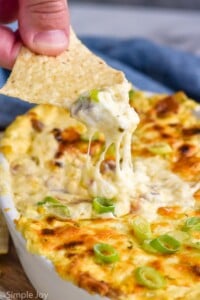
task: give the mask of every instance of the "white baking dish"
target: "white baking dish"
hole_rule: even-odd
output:
[[[0,152],[0,165],[1,173],[6,176],[2,176],[0,179],[0,206],[2,210],[4,215],[11,235],[19,257],[21,263],[29,279],[37,291],[38,292],[45,296],[44,298],[50,300],[105,300],[109,298],[107,298],[96,295],[91,295],[84,290],[77,287],[70,282],[66,281],[59,277],[53,266],[51,262],[44,257],[38,255],[34,255],[28,252],[26,248],[26,242],[20,233],[16,230],[14,220],[16,220],[19,216],[14,204],[12,197],[11,187],[9,181],[9,165],[4,157]],[[46,298],[47,293],[49,298]]]

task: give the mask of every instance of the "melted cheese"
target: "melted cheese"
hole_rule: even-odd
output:
[[[88,125],[90,129],[89,135],[93,135],[95,131],[103,130],[105,135],[107,129],[107,143],[89,141],[91,153],[97,150],[97,155],[87,155],[88,144],[81,141],[80,135],[85,133],[85,127],[75,120],[69,117],[66,110],[51,106],[39,106],[30,111],[28,115],[18,118],[8,129],[1,143],[1,149],[9,160],[11,165],[11,180],[17,206],[20,210],[25,211],[27,207],[27,202],[36,203],[48,195],[58,198],[61,202],[66,203],[69,207],[72,219],[94,217],[91,204],[93,196],[104,196],[109,198],[116,197],[115,210],[116,217],[125,214],[131,210],[138,211],[151,221],[156,217],[156,212],[159,207],[175,203],[185,209],[194,207],[194,192],[199,190],[198,181],[199,141],[197,135],[192,135],[191,140],[187,135],[187,142],[197,149],[192,156],[185,159],[194,159],[194,176],[189,164],[184,164],[184,174],[193,175],[191,182],[183,179],[173,171],[177,160],[176,146],[184,144],[184,137],[176,135],[182,130],[166,125],[174,121],[174,113],[164,118],[154,117],[155,113],[152,107],[159,108],[159,113],[168,102],[161,97],[161,102],[157,97],[148,99],[136,95],[135,107],[140,112],[141,122],[133,135],[132,148],[133,163],[131,160],[130,143],[132,132],[137,125],[138,118],[134,110],[130,109],[127,100],[128,85],[124,96],[119,88],[115,90],[106,90],[99,93],[99,102],[93,106],[87,119],[87,111],[81,110],[82,117]],[[141,149],[145,148],[147,154],[149,138],[155,133],[159,136],[167,131],[170,138],[169,141],[175,149],[169,157],[147,155],[143,157]],[[197,108],[193,102],[187,102],[176,117],[176,124],[182,124],[185,119],[188,127],[198,128],[197,120],[191,114],[191,109]],[[105,155],[105,150],[112,142],[118,150],[115,160],[116,169],[106,172],[100,172],[101,163]],[[24,190],[24,184],[28,177],[29,183]],[[102,214],[101,218],[110,217],[111,215]],[[100,122],[97,122],[99,112],[101,112]],[[179,96],[182,104],[184,96]],[[161,137],[154,142],[162,142]],[[123,132],[117,130],[124,127]],[[55,163],[59,163],[60,167],[56,167]],[[74,137],[77,142],[73,144]],[[178,106],[173,104],[171,108]],[[139,102],[143,103],[141,108]],[[138,147],[140,151],[137,155]],[[94,123],[92,127],[90,122]],[[109,126],[105,126],[108,122]]]
[[[88,154],[86,166],[83,170],[83,182],[88,189],[91,196],[99,196],[111,199],[115,199],[116,203],[116,207],[115,214],[118,216],[126,214],[130,211],[131,201],[134,195],[135,176],[132,163],[131,148],[132,135],[136,128],[139,122],[139,116],[129,104],[129,93],[130,85],[125,81],[123,85],[116,86],[115,88],[111,88],[104,90],[98,92],[98,102],[86,101],[82,101],[81,106],[79,100],[72,108],[72,115],[85,124],[88,130],[90,138],[90,145],[93,135],[97,132],[103,133],[105,137],[105,148],[98,160],[94,163]],[[101,165],[105,158],[106,152],[111,145],[114,145],[116,150],[116,167],[115,171],[109,179],[109,177],[105,178],[100,171]]]
[[[89,291],[116,300],[172,300],[197,300],[200,296],[199,273],[199,249],[188,247],[181,247],[180,251],[171,255],[157,255],[144,251],[131,229],[132,218],[136,215],[143,215],[147,219],[151,220],[151,227],[154,237],[181,229],[186,218],[192,216],[199,216],[199,205],[196,197],[196,204],[193,193],[199,189],[199,178],[198,168],[200,160],[199,125],[198,120],[192,117],[191,108],[197,107],[194,103],[186,102],[180,112],[175,115],[168,113],[166,108],[167,100],[157,97],[148,99],[142,95],[144,106],[137,98],[136,107],[142,120],[134,134],[132,143],[133,163],[129,157],[127,161],[128,167],[124,167],[119,157],[114,159],[119,169],[100,172],[100,165],[104,155],[103,147],[107,148],[102,139],[90,142],[91,158],[87,153],[88,144],[80,138],[85,132],[85,127],[70,117],[65,110],[51,106],[39,106],[33,109],[27,115],[18,118],[7,130],[1,144],[0,149],[9,161],[13,195],[16,206],[22,215],[16,223],[18,228],[22,233],[27,241],[27,247],[31,252],[42,255],[51,260],[59,274],[64,278]],[[121,180],[128,180],[130,175],[132,186],[125,185],[125,192],[119,189],[120,194],[116,206],[116,214],[132,209],[131,213],[125,216],[116,218],[110,214],[93,217],[92,206],[92,195],[101,192],[87,181],[85,185],[81,185],[84,172],[87,179],[95,176],[96,167],[100,177],[110,187],[118,188],[118,178],[128,168],[132,175],[128,173]],[[166,279],[166,288],[158,290],[150,290],[137,284],[133,275],[136,268],[145,265],[156,268]],[[36,203],[49,195],[55,197],[63,204],[67,204],[72,218],[66,220],[62,220],[51,215],[47,217],[38,212]],[[98,264],[94,258],[93,246],[97,243],[107,243],[115,247],[120,256],[120,261],[112,265]],[[118,154],[122,159],[130,150],[130,140],[134,124],[130,122],[126,133],[120,133],[120,138],[115,139],[110,128],[110,138],[118,150]],[[168,142],[173,150],[169,156],[155,155],[148,151],[148,144],[152,139],[153,135],[156,142]],[[193,162],[192,170],[189,162],[183,166],[180,173],[180,166],[174,173],[174,168],[181,155]],[[184,145],[185,140],[197,150],[185,153],[179,151],[180,146]],[[171,110],[177,109],[176,96],[171,105]],[[159,111],[160,117],[155,116],[155,107]],[[113,124],[121,124],[114,116]],[[121,193],[129,196],[121,200]],[[199,233],[194,237],[199,240]],[[180,104],[184,100],[180,96]],[[124,145],[123,139],[128,139]]]
[[[115,200],[115,216],[121,216],[130,212],[131,206],[139,205],[140,213],[150,220],[156,219],[156,211],[160,206],[176,204],[182,207],[186,210],[193,207],[195,202],[193,195],[195,191],[199,189],[199,184],[192,187],[178,176],[169,170],[169,166],[165,160],[161,157],[157,157],[146,159],[139,159],[131,155],[132,136],[139,122],[139,117],[135,110],[129,104],[128,92],[130,88],[128,83],[126,82],[114,89],[114,88],[101,91],[98,94],[98,101],[93,102],[81,100],[82,104],[79,100],[72,108],[72,115],[85,124],[87,127],[90,138],[89,147],[90,147],[93,135],[97,132],[102,132],[105,136],[105,148],[98,159],[95,163],[88,154],[86,166],[82,168],[82,181],[92,197],[100,196]],[[116,151],[115,163],[116,161],[116,169],[111,176],[104,176],[100,169],[108,148],[114,144]],[[172,110],[178,110],[179,105],[174,98],[164,99],[156,105],[158,111],[166,114],[168,106]],[[152,143],[152,134],[150,138]],[[134,149],[134,141],[132,146]]]
[[[150,221],[156,219],[157,215],[156,213],[158,208],[164,206],[178,206],[182,207],[183,211],[187,211],[190,208],[194,208],[195,204],[194,193],[200,188],[200,184],[198,183],[193,186],[179,177],[179,176],[170,171],[168,165],[166,161],[159,157],[150,158],[136,159],[134,163],[136,178],[136,192],[135,196],[138,195],[139,201],[140,213],[146,218]]]
[[[56,218],[35,220],[25,217],[21,217],[17,222],[17,227],[21,231],[28,242],[27,247],[32,253],[36,253],[46,257],[52,261],[57,271],[63,279],[69,280],[93,294],[97,293],[102,296],[115,300],[125,300],[129,299],[142,300],[148,300],[152,299],[159,300],[163,299],[170,300],[187,300],[192,299],[196,300],[200,298],[189,298],[189,294],[198,296],[200,292],[199,275],[198,269],[199,263],[199,250],[188,247],[183,247],[177,252],[170,255],[154,254],[144,251],[131,229],[132,215],[128,215],[121,218],[110,219],[80,220],[75,221],[69,220],[64,222]],[[155,290],[151,290],[143,286],[138,285],[135,279],[134,270],[141,266],[150,266],[157,269],[166,279],[166,288]],[[181,226],[185,219],[185,215],[172,208],[172,213],[170,218],[159,219],[151,224],[153,236],[158,236],[175,230]],[[93,246],[98,242],[111,244],[117,251],[121,259],[114,264],[108,264],[98,263],[95,258],[93,250]]]
[[[164,206],[178,205],[184,210],[194,207],[194,192],[199,190],[198,179],[195,172],[190,183],[172,171],[174,163],[167,157],[149,155],[142,157],[141,153],[134,153],[135,148],[143,149],[144,145],[148,149],[146,138],[150,131],[145,127],[150,121],[140,124],[133,135],[132,147],[133,155],[133,163],[130,157],[130,140],[132,133],[131,127],[134,126],[132,119],[126,127],[130,132],[120,132],[120,142],[126,142],[119,146],[119,155],[115,159],[114,169],[104,172],[100,172],[100,166],[105,153],[101,150],[107,148],[102,141],[90,141],[91,156],[87,154],[88,143],[81,140],[80,136],[85,133],[85,127],[70,117],[64,109],[46,105],[34,108],[25,116],[19,117],[7,130],[1,144],[1,150],[10,162],[12,187],[17,208],[24,214],[26,212],[30,215],[27,211],[30,203],[34,205],[48,195],[53,196],[63,203],[68,205],[72,219],[97,217],[108,218],[113,215],[107,214],[95,215],[92,209],[92,200],[94,196],[116,197],[115,208],[115,215],[120,216],[130,211],[139,212],[149,220],[157,218],[157,208]],[[191,176],[189,165],[183,171]],[[165,119],[155,120],[165,122],[164,129],[168,128]],[[196,139],[192,138],[191,143],[199,145]],[[110,96],[111,91],[106,91],[111,99],[111,104],[114,96]],[[125,164],[121,163],[119,156],[124,158]],[[182,137],[178,137],[178,142],[182,145]],[[178,116],[176,122],[180,119],[181,124],[183,117]],[[147,104],[151,103],[151,99],[146,100]],[[116,120],[116,124],[124,124]],[[187,111],[187,121],[190,115]],[[28,179],[29,184],[24,187]],[[115,96],[119,93],[113,91]],[[171,157],[176,162],[176,157]],[[118,126],[116,125],[116,136]]]

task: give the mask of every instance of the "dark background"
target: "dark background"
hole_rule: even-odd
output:
[[[109,4],[113,4],[128,5],[137,5],[149,7],[158,7],[173,8],[192,9],[200,9],[200,0],[67,0],[72,3],[76,2],[83,3],[94,3]]]

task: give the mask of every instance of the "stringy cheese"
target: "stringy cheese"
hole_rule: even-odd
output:
[[[128,213],[130,210],[131,199],[133,196],[134,190],[135,176],[132,163],[131,150],[131,145],[132,135],[136,128],[139,122],[139,116],[129,104],[129,93],[130,87],[129,83],[125,81],[123,85],[119,85],[114,88],[109,88],[98,93],[98,102],[82,102],[82,106],[78,101],[72,109],[72,114],[86,125],[88,129],[90,140],[89,144],[91,143],[93,135],[97,132],[102,132],[105,137],[105,148],[96,163],[93,162],[89,154],[85,167],[83,169],[83,183],[87,186],[91,196],[99,196],[116,200],[116,207],[115,214],[119,216]],[[106,152],[111,145],[114,145],[116,150],[116,168],[111,178],[105,178],[100,171],[101,164],[105,158]]]
[[[147,219],[152,220],[156,217],[156,211],[160,206],[171,205],[179,205],[185,207],[193,207],[194,203],[193,195],[194,191],[189,185],[176,175],[170,171],[165,161],[159,158],[141,159],[135,159],[132,163],[131,148],[132,136],[139,122],[139,117],[135,110],[129,104],[129,98],[128,94],[130,87],[128,83],[124,81],[124,85],[120,85],[114,88],[111,88],[98,92],[98,102],[79,100],[72,108],[72,115],[85,124],[87,127],[90,139],[89,146],[93,137],[96,132],[102,132],[105,137],[105,148],[98,160],[94,162],[88,153],[86,164],[82,168],[82,183],[88,190],[90,195],[93,197],[99,196],[115,200],[115,215],[120,216],[129,213],[132,207],[137,207],[142,215],[144,215]],[[100,170],[102,162],[104,161],[107,150],[113,144],[115,145],[116,155],[116,170],[107,176],[102,174]]]

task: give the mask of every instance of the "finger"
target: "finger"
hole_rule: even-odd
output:
[[[17,18],[18,10],[18,0],[0,0],[0,23],[8,23],[15,20]]]
[[[10,29],[3,26],[0,26],[0,35],[1,39],[0,48],[0,66],[1,66],[7,69],[12,69],[13,66],[20,49],[21,45],[21,43],[18,38],[15,32],[14,34]]]
[[[21,37],[25,45],[33,51],[37,53],[48,55],[57,55],[63,51],[68,48],[69,24],[69,16],[67,4],[66,0],[19,0],[20,7],[19,12],[19,28]]]

